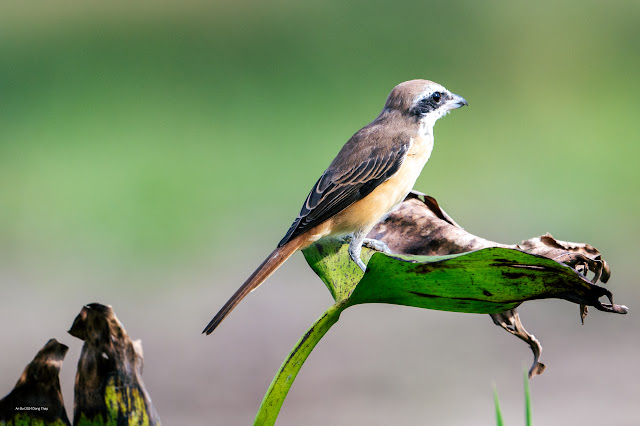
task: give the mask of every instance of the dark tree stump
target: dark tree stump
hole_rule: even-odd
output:
[[[27,365],[14,388],[4,399],[0,400],[0,425],[39,425],[56,426],[71,425],[65,409],[59,379],[59,372],[68,347],[51,338],[37,354],[31,363]]]
[[[94,303],[85,306],[74,321],[69,333],[85,342],[83,346],[76,375],[74,411],[74,425],[159,425],[160,421],[142,381],[143,352],[141,342],[131,340],[110,306]]]

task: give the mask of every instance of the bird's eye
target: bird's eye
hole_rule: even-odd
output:
[[[439,103],[441,99],[441,93],[439,92],[434,92],[431,96],[433,100],[437,103]]]

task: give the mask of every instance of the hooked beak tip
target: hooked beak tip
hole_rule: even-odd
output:
[[[458,95],[454,94],[452,94],[452,98],[449,100],[448,105],[448,110],[451,110],[460,108],[463,106],[468,106],[468,102],[462,97]]]

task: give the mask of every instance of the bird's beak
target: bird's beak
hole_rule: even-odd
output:
[[[463,106],[467,106],[468,102],[462,97],[458,95],[451,93],[451,99],[448,99],[445,104],[445,108],[449,111],[459,108]]]

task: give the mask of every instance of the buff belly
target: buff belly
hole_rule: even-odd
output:
[[[309,237],[307,245],[325,236],[341,236],[356,232],[367,232],[386,215],[402,202],[413,187],[431,153],[432,142],[423,139],[417,143],[414,142],[403,164],[393,176],[378,186],[364,198],[354,203],[309,232]]]

